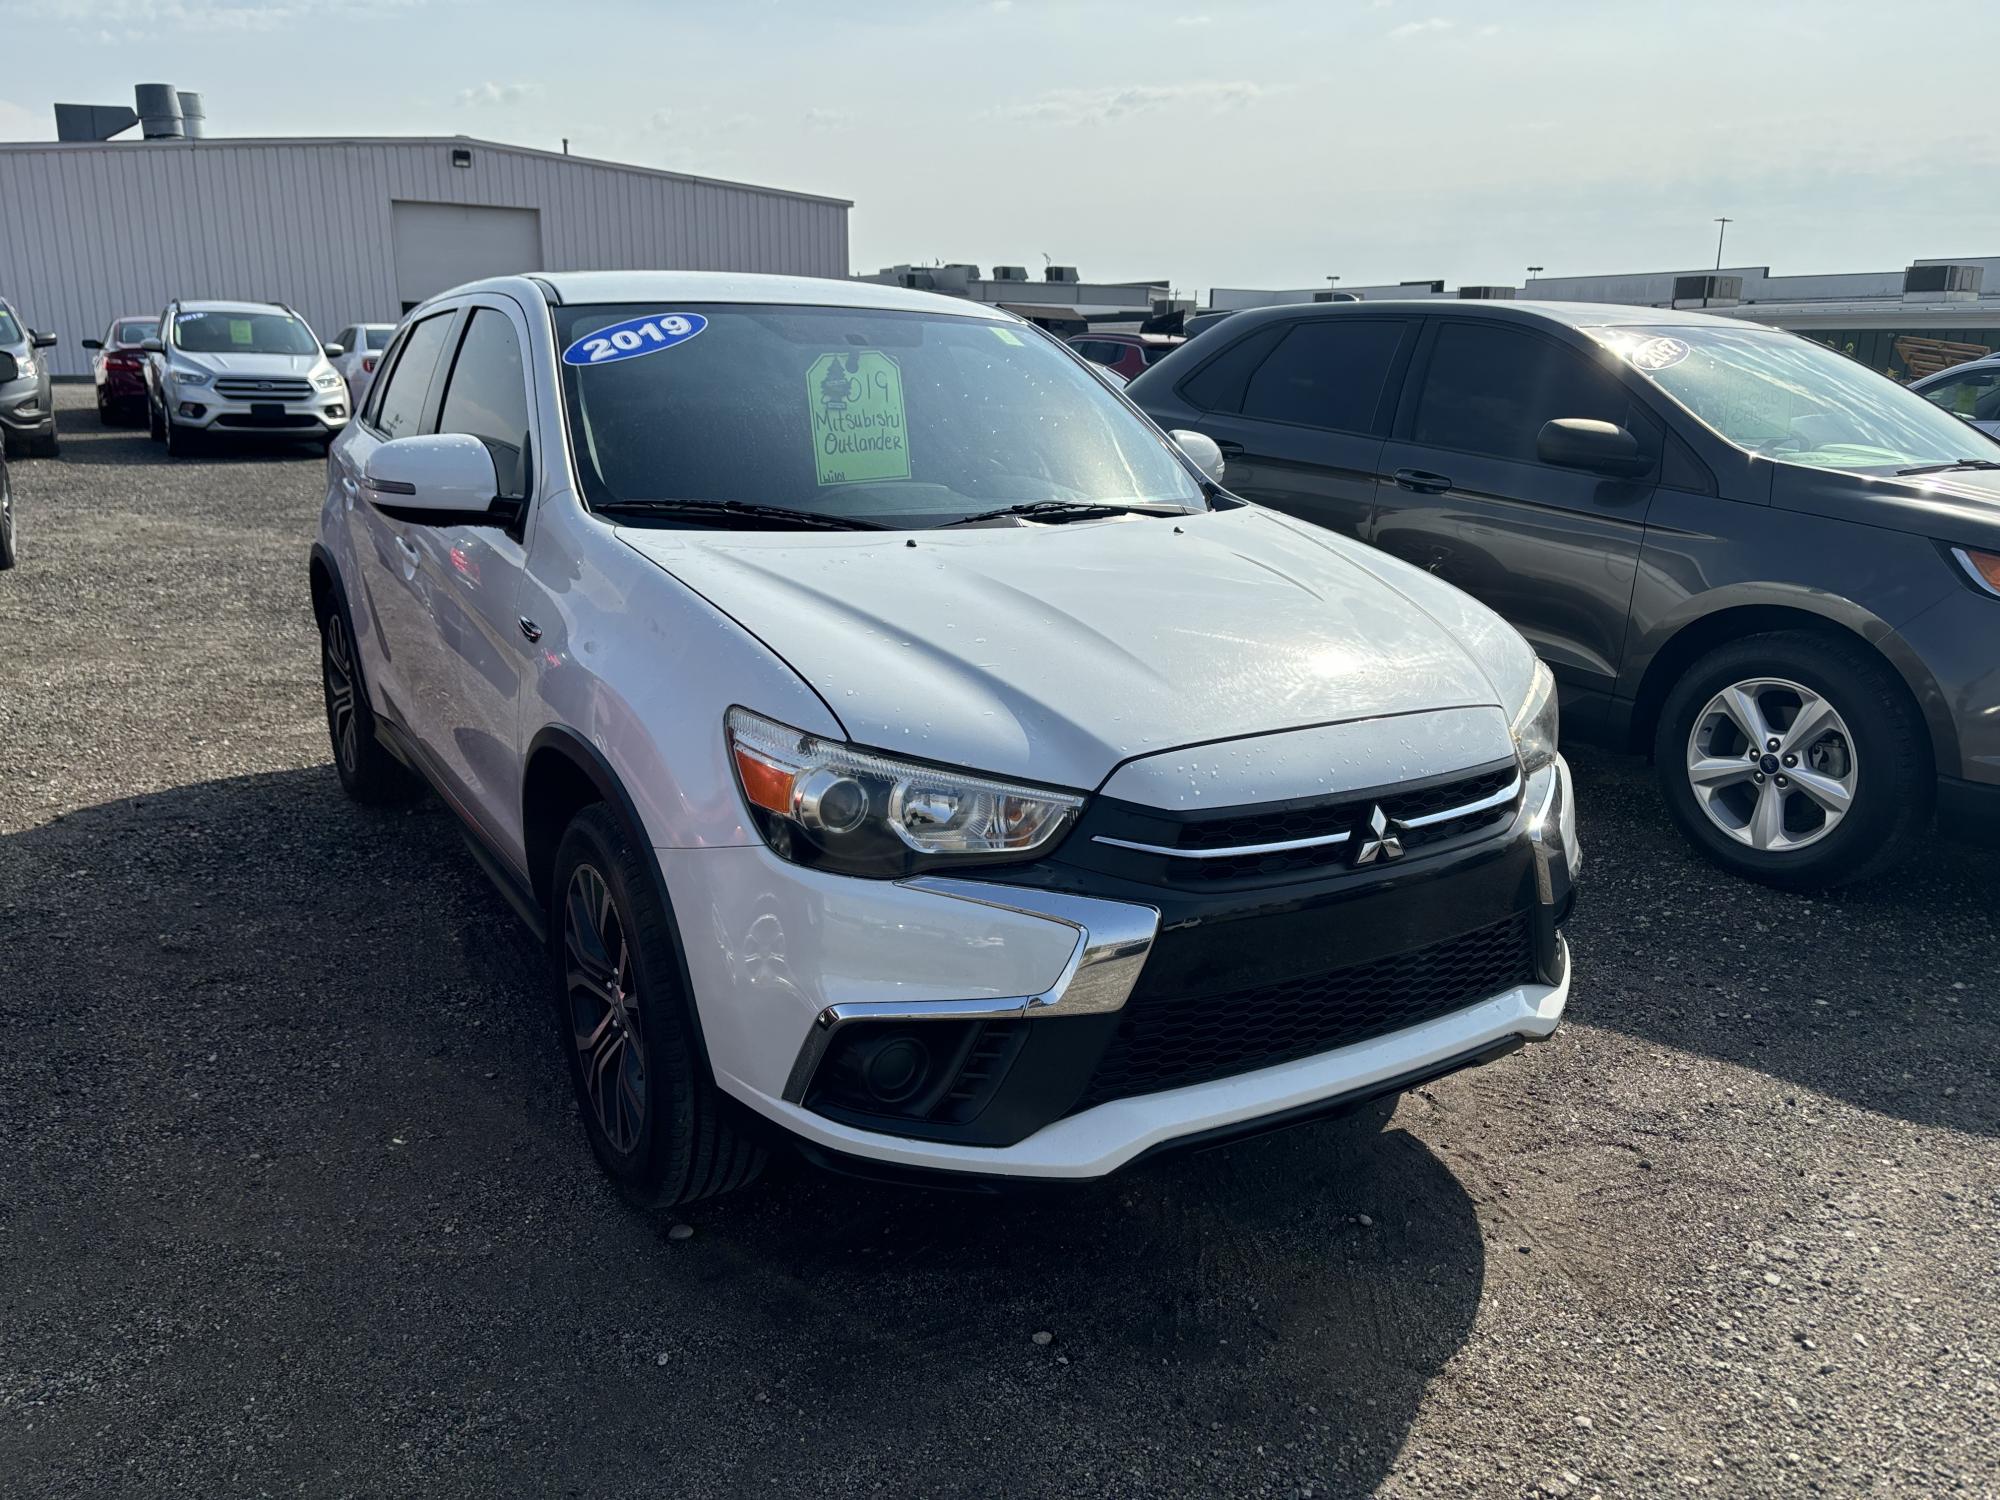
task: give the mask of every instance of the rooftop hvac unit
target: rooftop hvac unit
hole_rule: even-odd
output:
[[[1984,268],[1978,265],[1960,264],[1935,264],[1931,265],[1911,265],[1905,271],[1903,293],[1906,299],[1929,300],[1970,300],[1978,297],[1982,289]]]
[[[1406,280],[1398,283],[1400,287],[1411,288],[1424,288],[1434,295],[1442,295],[1444,291],[1444,282],[1440,279],[1430,280],[1419,279],[1415,280]]]
[[[1694,307],[1734,306],[1741,302],[1743,278],[1739,275],[1696,274],[1675,276],[1673,283],[1672,305],[1677,308]]]
[[[1045,282],[1064,283],[1074,284],[1079,282],[1079,275],[1076,267],[1051,265],[1045,269]]]
[[[1482,285],[1462,286],[1458,289],[1457,297],[1462,300],[1514,300],[1517,294],[1513,286]]]
[[[1356,294],[1342,291],[1326,290],[1324,291],[1315,291],[1312,296],[1312,302],[1319,303],[1354,302],[1361,300]]]
[[[1003,265],[994,267],[993,279],[1000,281],[1017,282],[1025,282],[1029,279],[1027,270],[1024,266]]]
[[[144,138],[151,140],[184,138],[185,132],[179,94],[171,84],[138,84],[135,89],[135,102]]]
[[[931,269],[911,268],[900,273],[900,282],[906,289],[936,290],[936,281]]]
[[[969,291],[972,282],[980,279],[980,267],[965,263],[954,263],[933,269],[931,273],[934,286],[940,289]]]

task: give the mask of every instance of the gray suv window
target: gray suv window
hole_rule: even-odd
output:
[[[1634,417],[1631,397],[1617,380],[1568,348],[1523,330],[1494,323],[1445,323],[1439,328],[1416,412],[1411,442],[1523,462],[1537,462],[1537,440],[1544,423],[1558,418],[1589,418],[1631,427],[1643,446],[1650,442],[1650,423]]]
[[[1377,406],[1405,326],[1397,321],[1342,318],[1316,318],[1298,323],[1248,378],[1241,410],[1243,417],[1363,433],[1372,428]]]

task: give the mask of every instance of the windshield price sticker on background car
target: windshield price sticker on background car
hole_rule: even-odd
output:
[[[228,324],[231,341],[239,345],[247,345],[253,343],[254,335],[252,322],[246,319],[229,319]]]
[[[910,478],[910,471],[902,371],[890,356],[873,350],[826,354],[814,362],[806,373],[818,485]]]
[[[573,366],[587,366],[610,363],[662,351],[696,337],[707,325],[707,319],[699,314],[666,313],[649,315],[604,327],[576,340],[562,352],[563,363]]]

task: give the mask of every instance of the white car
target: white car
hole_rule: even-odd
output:
[[[2000,354],[1957,365],[1912,383],[1909,388],[1945,410],[1960,416],[1989,436],[2000,438]]]
[[[176,457],[187,456],[199,441],[222,437],[298,438],[328,445],[346,424],[350,410],[346,385],[329,360],[342,351],[337,344],[322,346],[304,320],[284,304],[175,300],[162,311],[158,335],[141,343],[147,357],[145,380],[150,435]]]
[[[387,347],[398,325],[390,323],[351,324],[341,330],[331,342],[340,346],[343,352],[330,358],[332,366],[344,379],[348,388],[350,410],[357,409],[364,399],[383,352]]]
[[[1551,677],[1516,631],[1466,596],[1381,552],[1229,497],[1206,439],[1173,444],[1061,343],[997,308],[872,284],[690,273],[575,273],[484,281],[432,299],[408,318],[359,417],[335,444],[310,576],[338,778],[368,802],[429,782],[462,820],[484,868],[546,942],[559,1031],[598,1159],[640,1201],[685,1201],[747,1181],[773,1141],[863,1174],[1092,1179],[1150,1153],[1342,1112],[1552,1033],[1570,992],[1562,921],[1580,858]]]

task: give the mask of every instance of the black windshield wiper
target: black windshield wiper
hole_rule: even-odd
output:
[[[961,517],[943,524],[943,529],[1003,518],[1019,516],[1052,521],[1086,519],[1119,514],[1170,515],[1186,513],[1179,508],[1136,505],[1128,503],[1043,500],[1012,505]]]
[[[1958,470],[2000,470],[2000,461],[1984,459],[1959,459],[1947,462],[1922,465],[1896,470],[1897,476],[1910,476]]]
[[[799,527],[847,530],[882,530],[891,529],[878,523],[857,518],[742,501],[680,500],[646,499],[610,501],[594,504],[591,510],[600,515],[781,521]]]

